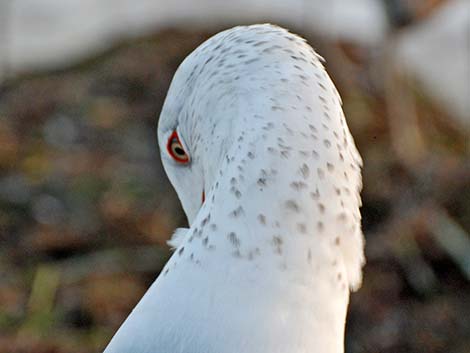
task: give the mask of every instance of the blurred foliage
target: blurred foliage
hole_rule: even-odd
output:
[[[169,255],[165,242],[177,226],[184,225],[185,220],[176,197],[163,172],[156,143],[156,122],[171,78],[182,59],[210,34],[201,32],[172,30],[122,45],[77,67],[39,75],[29,75],[4,83],[0,93],[0,352],[100,352],[160,271]],[[348,352],[398,352],[465,353],[470,345],[470,270],[469,266],[470,194],[470,169],[467,133],[452,125],[452,119],[421,94],[420,89],[400,71],[390,70],[387,59],[346,43],[328,43],[309,37],[310,41],[327,60],[327,66],[343,97],[346,115],[364,160],[363,225],[367,239],[364,287],[352,297],[347,333]]]

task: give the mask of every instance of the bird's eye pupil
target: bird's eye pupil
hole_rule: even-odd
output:
[[[185,154],[185,152],[181,147],[177,146],[174,149],[175,153],[179,155],[184,156]]]

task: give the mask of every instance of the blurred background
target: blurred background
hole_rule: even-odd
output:
[[[363,227],[367,240],[367,262],[362,290],[352,295],[346,340],[347,352],[399,352],[470,353],[470,0],[237,0],[231,1],[195,0],[1,0],[0,5],[0,352],[69,353],[100,352],[159,272],[170,255],[166,242],[176,227],[187,225],[180,204],[162,169],[156,139],[156,124],[171,78],[183,58],[214,33],[233,25],[274,22],[302,35],[327,60],[326,65],[343,98],[345,114],[364,160]]]

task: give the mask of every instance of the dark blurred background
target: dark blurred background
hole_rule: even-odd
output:
[[[352,295],[347,328],[347,352],[470,353],[470,112],[470,2],[464,0],[337,0],[329,2],[318,0],[237,0],[227,4],[214,0],[137,1],[5,0],[0,3],[0,352],[77,353],[100,352],[154,279],[170,255],[166,242],[175,228],[187,224],[181,206],[162,169],[157,146],[156,124],[171,78],[183,58],[214,33],[237,24],[275,22],[303,35],[327,61],[326,66],[343,98],[345,114],[364,160],[363,227],[367,239],[364,283],[360,291]]]

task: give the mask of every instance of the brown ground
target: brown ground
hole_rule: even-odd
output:
[[[165,242],[174,228],[185,223],[179,203],[162,170],[156,143],[156,121],[172,75],[183,58],[207,37],[210,33],[168,31],[151,37],[125,44],[79,66],[58,72],[26,77],[6,83],[0,89],[0,352],[76,353],[100,351],[159,272],[169,255]],[[327,59],[327,66],[343,97],[346,115],[364,160],[363,225],[367,240],[367,263],[362,290],[352,296],[347,333],[347,352],[402,352],[459,353],[470,352],[470,254],[463,250],[469,246],[470,214],[470,161],[464,132],[452,123],[452,119],[427,100],[419,88],[397,69],[391,70],[389,58],[373,56],[368,52],[344,43],[326,43],[309,38]]]

